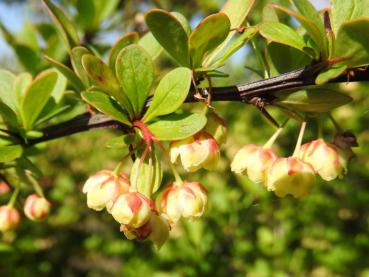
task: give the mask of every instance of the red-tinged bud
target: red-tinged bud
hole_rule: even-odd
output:
[[[51,207],[51,203],[46,199],[42,197],[40,197],[36,194],[30,194],[26,199],[24,206],[24,212],[26,216],[30,219],[35,221],[43,219],[49,215]]]
[[[123,193],[128,192],[129,188],[129,181],[124,174],[120,174],[117,178],[112,171],[103,170],[98,172],[87,180],[83,187],[83,192],[87,194],[87,206],[92,209],[100,211],[106,207],[109,212],[113,203],[117,197]]]
[[[112,207],[111,213],[115,220],[121,224],[131,226],[129,227],[138,228],[144,225],[150,218],[150,216],[155,207],[153,200],[150,199],[138,192],[128,192],[123,194],[122,194],[117,198]]]
[[[193,182],[185,181],[182,185],[175,182],[167,187],[161,196],[161,200],[160,207],[163,213],[165,213],[168,218],[171,222],[176,222],[182,217],[187,218],[192,220],[197,219],[202,216],[205,211],[207,207],[207,191],[201,184],[197,182]]]
[[[20,222],[20,215],[18,211],[14,208],[9,206],[0,206],[0,231],[3,232],[14,230],[19,224]]]
[[[273,150],[257,145],[253,144],[249,144],[241,148],[236,154],[231,165],[231,170],[236,173],[239,174],[247,175],[250,180],[257,183],[265,183],[267,172],[272,164],[277,158],[277,156]]]
[[[315,182],[315,172],[312,166],[309,164],[296,157],[289,157],[287,158],[279,158],[273,163],[268,172],[267,179],[267,187],[269,191],[274,191],[278,197],[283,197],[290,194],[297,198],[301,197],[305,195],[310,191],[313,186]]]
[[[169,237],[170,226],[167,220],[162,216],[156,214],[156,213],[152,212],[149,220],[142,226],[138,228],[134,228],[127,225],[121,225],[120,229],[125,235],[129,240],[136,239],[141,241],[147,239],[148,239],[155,243],[159,250],[161,247]]]
[[[194,172],[202,167],[206,169],[210,170],[214,169],[217,165],[220,157],[218,145],[216,141],[212,136],[205,132],[202,131],[188,138],[178,141],[172,142],[170,146],[170,156],[172,163],[176,162],[180,156],[181,162],[185,170],[189,172]]]
[[[323,180],[330,181],[338,177],[342,178],[347,172],[347,166],[348,162],[344,154],[343,150],[333,144],[327,143],[322,139],[318,139],[306,144],[301,147],[300,154],[301,158],[306,162],[312,165],[314,169],[321,177]]]
[[[218,145],[222,145],[226,142],[227,134],[227,125],[224,119],[214,111],[209,111],[207,117],[207,122],[203,130],[207,133],[214,137],[218,144]]]
[[[5,182],[0,182],[0,196],[5,194],[9,192],[10,190],[10,189],[7,183]]]

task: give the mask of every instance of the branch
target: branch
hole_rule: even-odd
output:
[[[243,102],[247,104],[251,104],[253,98],[258,97],[266,99],[273,98],[276,93],[311,85],[315,85],[315,79],[322,68],[322,64],[315,64],[274,77],[240,85],[224,87],[212,87],[212,101],[236,101]],[[95,114],[85,113],[68,121],[45,128],[41,130],[44,134],[42,137],[29,140],[26,145],[33,145],[55,139],[86,131],[99,128],[107,128],[120,130],[123,132],[128,132],[128,127],[121,123],[103,114]],[[329,83],[343,83],[369,81],[369,68],[356,68],[349,70],[354,73],[352,77],[348,78],[346,72],[337,78],[330,81]],[[185,102],[189,103],[199,101],[194,96],[194,90],[192,90]],[[208,96],[209,88],[202,88],[200,92],[205,99]],[[149,107],[153,97],[149,97],[145,106]]]

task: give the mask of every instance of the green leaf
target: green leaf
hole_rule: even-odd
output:
[[[227,15],[230,21],[230,28],[233,29],[243,26],[242,25],[251,9],[256,1],[254,0],[228,0],[219,12]],[[207,57],[203,64],[204,67],[208,67],[233,37],[237,33],[234,31],[228,33],[228,37]]]
[[[115,148],[113,149],[120,148],[126,148],[135,141],[135,137],[136,138],[134,134],[126,134],[121,136],[115,137],[113,138],[108,141],[105,146],[108,148]]]
[[[39,70],[41,66],[41,62],[42,62],[40,54],[36,51],[30,47],[25,45],[19,44],[15,44],[13,48],[18,58],[21,63],[25,68],[27,70],[33,73],[37,73]]]
[[[355,6],[355,0],[333,0],[332,3],[332,17],[331,21],[332,25],[332,29],[336,35],[338,31],[343,22],[347,20],[351,19],[351,14],[352,16]]]
[[[188,137],[200,131],[205,125],[207,120],[205,114],[195,113],[191,113],[187,112],[185,113],[177,114],[173,114],[161,117],[157,121],[153,122],[148,125],[149,130],[153,133],[156,138],[162,141],[170,141],[183,139]]]
[[[27,89],[21,103],[21,116],[24,128],[28,130],[32,128],[33,124],[36,120],[49,99],[54,88],[56,84],[58,76],[57,73],[51,71],[40,73],[37,77],[36,77]]]
[[[10,146],[0,146],[0,163],[7,163],[12,161],[18,158],[22,155],[23,151],[22,147],[19,145],[14,145]]]
[[[137,32],[130,32],[119,38],[115,44],[113,45],[109,54],[109,65],[113,72],[115,72],[115,66],[117,57],[121,50],[125,47],[129,45],[134,44],[138,42],[139,37]]]
[[[268,41],[280,43],[297,49],[303,52],[307,46],[303,38],[293,29],[287,25],[277,22],[265,22],[261,24],[260,23],[259,28],[260,34],[268,40]]]
[[[315,82],[317,85],[321,85],[327,83],[328,81],[337,77],[344,73],[346,71],[347,67],[346,65],[339,64],[335,64],[335,65],[320,72],[315,81]]]
[[[153,9],[148,12],[145,17],[146,24],[147,24],[151,32],[156,39],[163,47],[169,54],[173,59],[177,61],[180,65],[188,67],[190,66],[190,60],[188,46],[188,36],[186,31],[179,20],[176,17],[176,16],[166,11],[157,9]]]
[[[171,12],[172,15],[176,17],[176,18],[181,24],[183,28],[186,32],[188,36],[191,34],[191,28],[190,24],[187,19],[184,15],[178,12]]]
[[[323,113],[328,112],[340,106],[350,103],[352,100],[352,98],[342,93],[323,87],[317,88],[311,88],[303,90],[292,92],[285,92],[276,94],[277,98],[276,104],[285,107],[298,111],[304,112],[319,113]]]
[[[51,97],[56,101],[54,102],[59,103],[63,96],[65,92],[67,85],[67,79],[58,71],[54,69],[50,69],[50,71],[57,73],[58,78],[57,79],[56,85],[55,85],[53,90],[51,94]]]
[[[82,64],[86,72],[93,84],[97,86],[102,91],[111,96],[115,98],[119,103],[125,107],[129,114],[133,114],[133,110],[131,105],[127,97],[121,90],[118,82],[115,76],[109,67],[105,64],[100,59],[95,56],[91,55],[84,55],[82,58]]]
[[[80,44],[80,43],[76,29],[72,22],[70,20],[64,13],[60,8],[55,5],[49,0],[43,0],[43,1],[47,8],[49,12],[52,19],[58,28],[59,31],[65,41],[67,45],[70,49]]]
[[[78,77],[70,68],[59,62],[55,60],[50,57],[46,56],[45,58],[58,70],[65,76],[73,87],[79,92],[85,89],[84,85]]]
[[[153,60],[157,59],[162,52],[163,52],[163,48],[154,37],[151,32],[148,32],[139,40],[138,45],[139,45],[145,49],[148,52],[152,59]]]
[[[103,113],[108,115],[117,120],[127,125],[131,125],[131,124],[125,112],[119,105],[116,101],[106,94],[102,92],[96,91],[84,91],[86,92],[82,92],[82,97],[86,102],[90,104],[98,110]]]
[[[13,110],[11,108],[1,101],[0,102],[0,114],[5,124],[13,129],[17,129],[19,128],[19,124],[17,116]]]
[[[71,61],[74,71],[79,78],[81,80],[85,87],[88,87],[90,84],[88,77],[85,70],[84,69],[82,63],[82,58],[84,55],[91,54],[91,52],[87,49],[84,47],[78,46],[73,48],[70,54]]]
[[[124,92],[128,98],[133,108],[134,113],[137,117],[140,115],[143,107],[150,92],[154,79],[154,68],[152,60],[149,54],[141,47],[137,45],[131,45],[121,50],[116,61],[116,75]]]
[[[21,103],[26,91],[27,87],[31,84],[32,80],[32,75],[28,73],[22,73],[18,75],[17,75],[14,82],[14,92],[16,96],[17,102],[17,107],[19,110],[20,103]]]
[[[5,104],[12,110],[16,113],[17,107],[17,101],[16,96],[14,92],[14,88],[13,87],[16,76],[10,72],[5,70],[0,70],[0,100]]]
[[[189,38],[189,50],[191,58],[191,63],[193,68],[197,68],[202,66],[202,62],[207,55],[211,54],[211,52],[225,40],[229,33],[230,27],[230,22],[227,15],[222,13],[218,13],[209,16],[202,20],[198,26],[194,29]]]
[[[369,18],[362,18],[349,21],[345,22],[341,27],[338,32],[336,39],[336,44],[334,56],[337,57],[346,57],[350,58],[342,62],[349,67],[356,67],[369,64]]]
[[[113,14],[117,9],[118,4],[119,6],[120,0],[113,0],[105,1],[97,0],[93,0],[93,4],[95,9],[95,15],[96,13],[95,20],[95,25],[98,26],[107,18]]]
[[[150,106],[142,119],[147,122],[157,116],[164,115],[171,113],[175,111],[179,108],[186,98],[188,94],[190,88],[191,82],[191,70],[187,68],[181,67],[173,70],[166,74],[160,82],[158,86],[155,91],[153,99]]]

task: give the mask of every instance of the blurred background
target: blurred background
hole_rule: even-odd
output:
[[[34,158],[45,175],[42,182],[47,196],[54,202],[54,212],[46,221],[35,223],[23,218],[21,226],[15,234],[0,237],[0,276],[237,276],[369,276],[369,129],[369,101],[367,84],[342,84],[341,88],[354,98],[354,102],[335,111],[334,115],[343,126],[356,134],[360,146],[354,150],[357,155],[344,179],[327,183],[318,181],[311,194],[300,200],[289,197],[280,199],[246,178],[234,175],[228,167],[236,151],[245,143],[264,143],[274,131],[274,127],[264,119],[255,108],[239,103],[215,103],[216,110],[228,121],[229,133],[227,144],[222,148],[222,159],[217,172],[200,171],[189,175],[182,172],[186,179],[199,181],[209,189],[209,210],[200,221],[180,224],[173,229],[171,237],[159,251],[149,242],[128,241],[120,231],[118,224],[106,213],[95,212],[87,208],[81,188],[88,176],[103,168],[113,169],[122,156],[121,150],[108,149],[103,145],[116,134],[107,130],[97,130],[53,141],[41,146],[42,154]],[[142,16],[146,10],[155,7],[178,11],[184,14],[194,27],[206,15],[218,11],[225,1],[211,0],[94,1],[105,4],[104,12],[98,15],[88,8],[88,0],[55,0],[76,23],[85,42],[94,46],[104,57],[115,40],[128,31],[146,32]],[[67,52],[50,22],[48,14],[40,1],[1,0],[0,5],[0,18],[3,36],[0,36],[0,67],[17,73],[27,71],[35,74],[50,65],[43,59],[44,53],[68,64]],[[242,83],[261,78],[247,68],[259,68],[257,59],[251,48],[245,46],[222,69],[231,76],[217,81],[215,85],[230,85]],[[292,153],[297,135],[297,124],[291,121],[278,142],[276,149],[280,155],[288,155]],[[260,22],[262,8],[269,0],[258,0],[248,19],[251,25]],[[159,75],[174,65],[166,56],[156,61]],[[63,115],[65,120],[83,112],[85,107],[81,103]],[[324,131],[326,140],[332,139],[333,128],[327,119]],[[313,3],[320,9],[329,6],[329,1],[317,1]],[[305,139],[314,138],[314,126],[310,126]],[[0,195],[0,204],[6,203],[10,195]],[[172,180],[169,175],[164,177],[164,184]],[[297,24],[288,17],[283,17],[284,21]],[[281,1],[275,1],[288,6],[288,1]],[[126,173],[130,165],[128,159]],[[272,111],[278,117],[278,111]]]

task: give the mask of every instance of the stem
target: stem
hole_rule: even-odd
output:
[[[171,170],[175,178],[175,180],[178,185],[182,185],[183,183],[183,181],[178,172],[171,161],[168,153],[162,144],[158,141],[155,143],[157,143],[163,152],[165,157],[167,160]]]
[[[304,121],[301,125],[299,134],[296,146],[294,151],[292,157],[298,157],[301,147],[303,137],[305,130],[306,125],[306,121]]]
[[[272,136],[263,146],[263,148],[271,148],[271,147],[279,136],[289,119],[289,118],[285,120],[285,121],[277,130]]]
[[[330,112],[328,115],[335,128],[337,132],[342,132],[343,130],[338,123],[333,117]]]
[[[18,185],[13,192],[11,197],[8,203],[9,208],[10,207],[14,207],[16,201],[19,193],[20,192],[20,188]]]
[[[33,174],[26,174],[28,179],[32,185],[35,191],[40,197],[45,198],[43,191],[40,185],[36,179],[31,175]]]
[[[323,137],[323,133],[321,120],[321,116],[320,113],[317,117],[317,135],[319,139]]]

